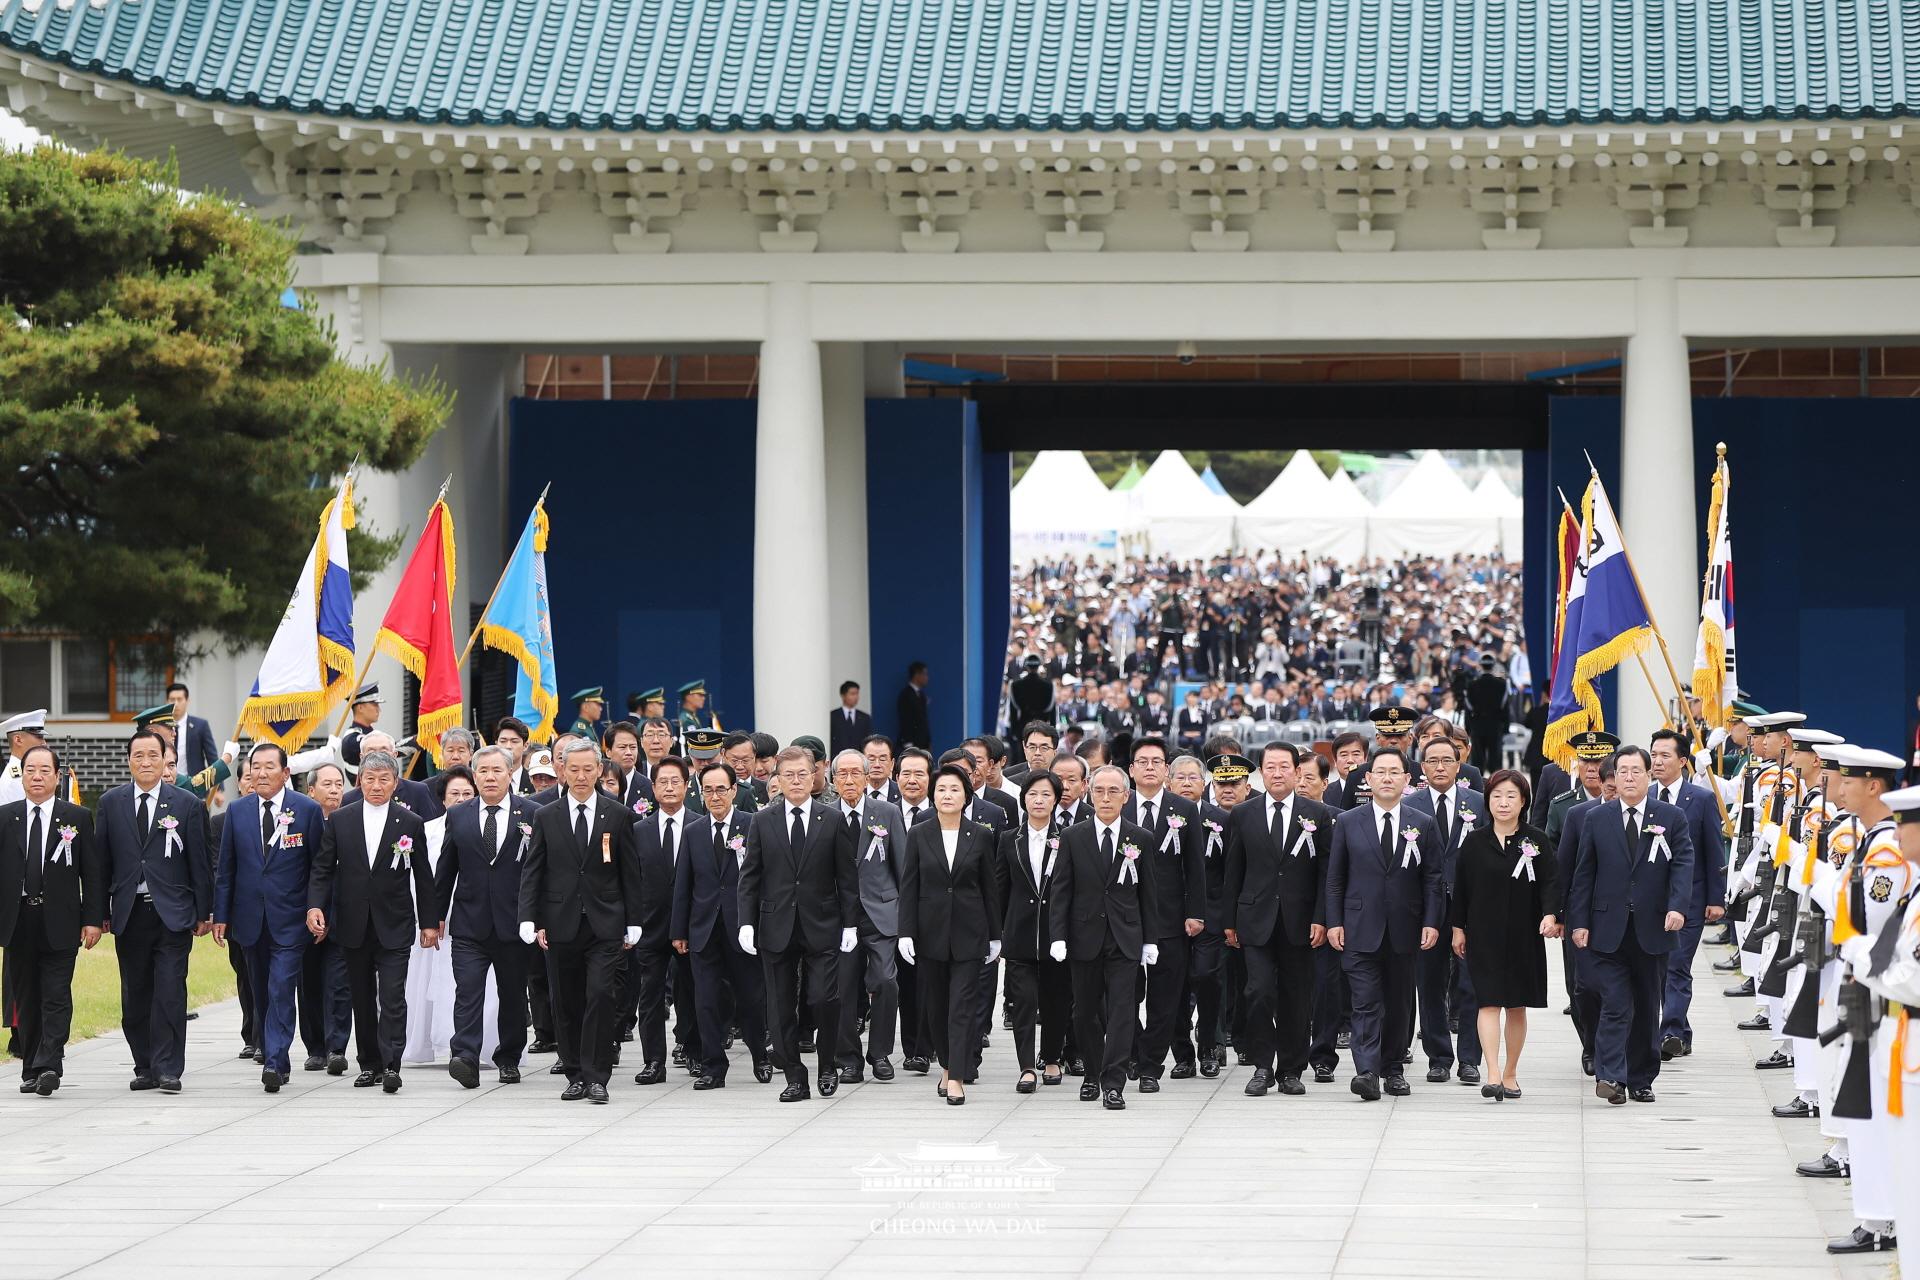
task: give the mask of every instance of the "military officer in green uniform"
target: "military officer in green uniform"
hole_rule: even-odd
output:
[[[577,691],[572,697],[578,704],[578,713],[568,732],[595,744],[600,743],[600,734],[597,725],[604,715],[605,705],[604,689],[600,686],[594,686]]]
[[[721,729],[717,718],[707,706],[707,693],[703,678],[691,681],[679,687],[677,693],[680,699],[680,709],[677,725],[682,738],[688,728]]]
[[[204,800],[232,776],[232,763],[238,756],[238,744],[229,742],[224,745],[222,756],[206,768],[191,776],[177,772],[173,783]],[[133,718],[136,729],[147,728],[157,731],[165,742],[168,751],[176,751],[174,708],[170,702],[142,711]]]

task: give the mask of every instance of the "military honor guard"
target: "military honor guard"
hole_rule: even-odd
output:
[[[679,700],[679,709],[676,720],[678,734],[682,737],[689,729],[722,729],[718,717],[708,706],[708,692],[703,678],[697,678],[678,687],[676,693]]]
[[[594,686],[576,691],[571,697],[577,703],[577,715],[569,728],[568,732],[598,746],[600,738],[597,726],[605,712],[605,698],[603,686]]]
[[[338,747],[339,761],[345,766],[350,784],[357,775],[363,752],[363,737],[376,729],[380,717],[383,699],[378,682],[369,682],[356,691],[349,709],[350,725],[340,737]]]

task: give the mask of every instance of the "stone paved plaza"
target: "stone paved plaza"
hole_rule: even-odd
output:
[[[186,1091],[172,1098],[126,1091],[129,1059],[117,1034],[78,1047],[54,1099],[0,1093],[0,1272],[9,1280],[70,1276],[302,1278],[323,1275],[639,1276],[719,1267],[738,1275],[1181,1274],[1200,1266],[1219,1274],[1327,1276],[1793,1277],[1890,1275],[1888,1259],[1831,1260],[1821,1242],[1849,1227],[1844,1184],[1794,1178],[1790,1165],[1820,1149],[1813,1124],[1771,1120],[1765,1104],[1787,1097],[1787,1081],[1751,1069],[1758,1042],[1732,1028],[1751,1004],[1722,999],[1701,952],[1696,1055],[1662,1074],[1657,1105],[1608,1108],[1591,1096],[1567,1018],[1536,1013],[1519,1102],[1491,1103],[1466,1086],[1414,1084],[1411,1098],[1361,1104],[1340,1080],[1301,1099],[1242,1097],[1248,1068],[1178,1083],[1115,1114],[1079,1102],[1071,1085],[1018,1097],[1008,1034],[999,1030],[965,1108],[943,1106],[918,1075],[842,1088],[837,1097],[784,1107],[742,1067],[724,1092],[695,1095],[684,1072],[646,1090],[617,1073],[611,1106],[559,1103],[556,1077],[464,1092],[438,1068],[410,1068],[397,1096],[303,1071],[277,1097],[263,1094],[253,1064],[235,1060],[237,1008],[218,1005],[192,1024]]]

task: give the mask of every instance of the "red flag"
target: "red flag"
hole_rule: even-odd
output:
[[[1550,672],[1557,672],[1568,595],[1574,571],[1579,559],[1581,539],[1581,527],[1578,519],[1563,502],[1563,511],[1556,537],[1556,557],[1558,571]]]
[[[451,620],[455,582],[454,528],[444,497],[436,501],[376,637],[376,648],[394,657],[422,683],[415,738],[439,762],[439,736],[462,721],[462,694]]]

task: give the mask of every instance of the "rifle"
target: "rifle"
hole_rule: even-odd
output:
[[[1798,915],[1791,947],[1783,943],[1777,950],[1776,957],[1762,976],[1756,988],[1757,994],[1776,997],[1784,997],[1788,975],[1795,969],[1808,963],[1817,945],[1814,929],[1819,925],[1815,912],[1809,910]]]
[[[1765,891],[1762,883],[1757,883],[1735,895],[1728,901],[1726,908],[1726,915],[1730,919],[1742,911]]]
[[[1818,1015],[1821,974],[1828,959],[1827,926],[1824,914],[1817,904],[1810,903],[1801,919],[1803,940],[1801,955],[1807,967],[1799,993],[1782,1026],[1783,1033],[1791,1038],[1814,1039],[1819,1035]]]
[[[1765,891],[1760,911],[1756,914],[1741,948],[1742,953],[1757,955],[1762,951],[1762,943],[1779,929],[1777,919],[1769,924],[1771,901],[1778,875],[1778,865],[1769,857],[1760,872],[1759,880]],[[1784,787],[1777,784],[1773,800],[1773,813],[1770,821],[1780,832],[1779,838],[1784,840]]]
[[[1872,1116],[1870,1069],[1871,1035],[1878,1018],[1880,1001],[1862,984],[1849,978],[1842,984],[1839,992],[1842,1020],[1821,1033],[1819,1041],[1824,1048],[1844,1034],[1850,1037],[1849,1053],[1830,1113],[1837,1118],[1868,1121]]]
[[[1804,963],[1809,950],[1799,908],[1799,897],[1794,891],[1791,874],[1780,874],[1776,866],[1776,894],[1772,907],[1772,916],[1778,927],[1775,931],[1783,941],[1776,949],[1774,960],[1762,975],[1756,986],[1756,994],[1777,998],[1785,995],[1787,974],[1793,969]],[[1792,829],[1793,833],[1804,831],[1804,804],[1797,808]],[[1787,950],[1784,942],[1791,935],[1801,946],[1797,954]],[[1789,840],[1789,831],[1783,827],[1780,839]],[[1812,857],[1816,854],[1810,849],[1803,856]]]

